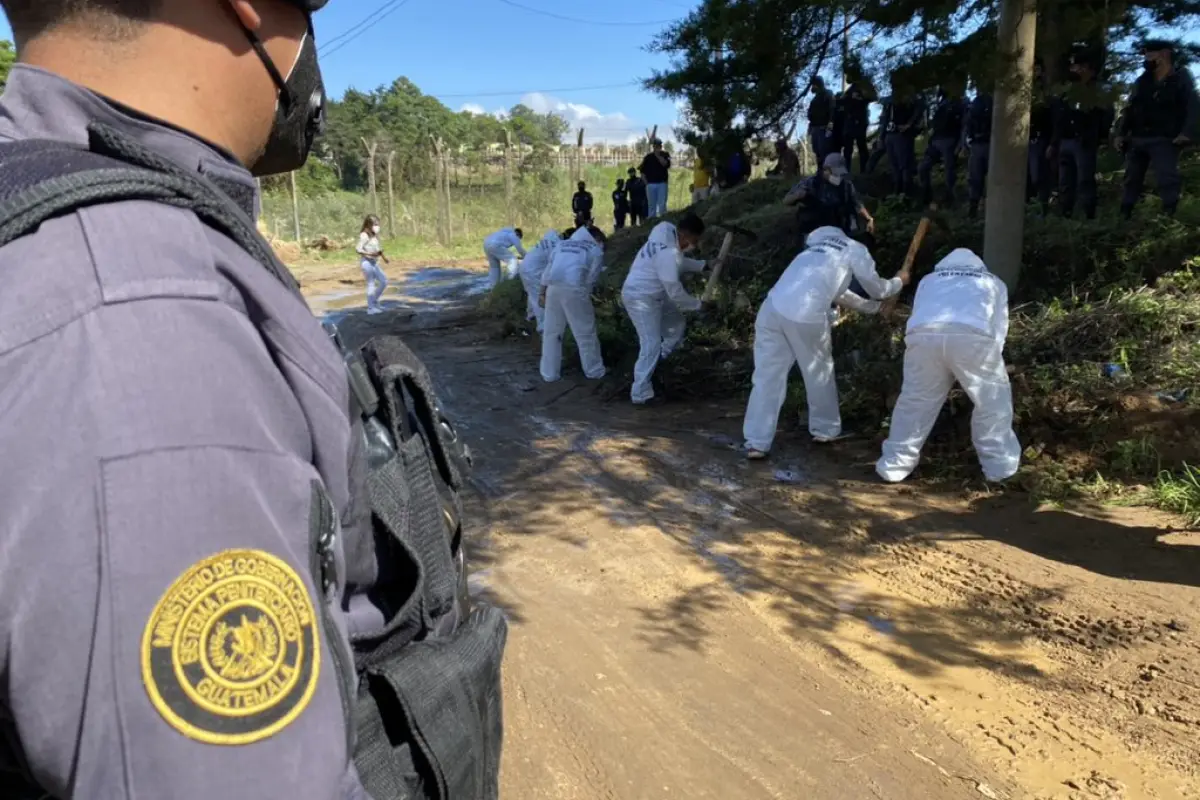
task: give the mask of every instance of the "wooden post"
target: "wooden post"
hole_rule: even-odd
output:
[[[301,238],[301,229],[297,187],[296,180],[296,171],[289,172],[290,182],[289,180],[292,205],[295,241],[300,242]]]
[[[1032,81],[1037,19],[1036,0],[1003,0],[998,27],[998,55],[1003,68],[994,92],[993,115],[986,194],[986,209],[983,259],[992,273],[1004,280],[1010,292],[1015,292],[1021,268],[1026,201],[1025,197]]]
[[[395,212],[395,200],[393,184],[393,169],[395,154],[395,150],[390,150],[387,155],[386,167],[386,171],[388,203],[388,218],[389,224],[388,231],[389,237],[395,238],[397,234]]]
[[[575,182],[577,183],[583,179],[583,164],[584,128],[579,128],[577,135],[577,147],[575,155]]]
[[[444,246],[448,244],[448,232],[449,224],[445,217],[445,210],[443,195],[445,178],[444,139],[431,135],[434,150],[435,180],[436,214],[437,241]]]
[[[446,223],[446,243],[448,247],[453,239],[453,220],[451,204],[450,191],[451,182],[450,177],[450,160],[449,149],[443,145],[442,150],[442,171],[443,185],[442,198]]]
[[[368,160],[367,164],[368,170],[369,195],[371,200],[371,206],[372,212],[377,218],[379,214],[379,207],[376,176],[376,155],[378,148],[378,140],[374,139],[370,140],[363,138],[361,140],[368,154]]]
[[[515,226],[514,192],[511,157],[512,147],[511,131],[505,130],[504,163],[505,192],[507,219],[509,227]]]

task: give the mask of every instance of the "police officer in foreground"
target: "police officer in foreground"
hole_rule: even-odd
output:
[[[920,177],[924,204],[928,205],[933,201],[932,170],[938,164],[944,164],[946,185],[944,199],[945,205],[953,205],[957,180],[958,153],[961,143],[966,104],[961,96],[961,86],[957,91],[953,87],[941,86],[932,113],[930,140],[920,166]]]
[[[349,381],[346,361],[254,228],[255,176],[301,167],[320,125],[324,97],[310,18],[324,0],[0,0],[15,35],[19,57],[0,103],[0,192],[8,231],[15,205],[45,200],[70,204],[0,249],[0,436],[7,458],[0,485],[0,789],[2,797],[375,800],[495,798],[500,750],[499,662],[506,635],[502,614],[483,605],[466,611],[458,490],[465,458],[418,365],[388,336],[363,350],[374,359]],[[20,183],[57,170],[68,192],[25,191]],[[94,201],[94,186],[140,186],[136,199]],[[123,181],[70,171],[97,157]],[[401,374],[412,393],[408,403],[390,381]],[[169,187],[173,201],[160,203],[155,187]]]
[[[976,92],[968,107],[964,127],[963,145],[968,155],[968,214],[971,219],[977,218],[979,206],[984,194],[990,156],[990,141],[993,113],[993,97],[976,85]]]
[[[1120,214],[1128,219],[1142,191],[1147,169],[1153,167],[1164,212],[1171,216],[1177,210],[1182,184],[1177,162],[1181,149],[1196,138],[1200,107],[1191,73],[1186,69],[1177,69],[1174,59],[1174,47],[1170,42],[1153,40],[1144,45],[1144,71],[1135,81],[1126,107],[1117,128],[1116,145],[1125,155],[1125,182]]]
[[[1078,200],[1087,219],[1095,219],[1097,210],[1097,187],[1096,178],[1098,151],[1101,143],[1107,140],[1114,121],[1114,109],[1107,89],[1098,80],[1098,63],[1085,53],[1075,53],[1072,57],[1069,74],[1070,83],[1055,105],[1052,149],[1058,153],[1060,185],[1059,203],[1064,217],[1071,217]]]

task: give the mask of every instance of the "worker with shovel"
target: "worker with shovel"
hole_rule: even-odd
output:
[[[652,378],[659,361],[669,355],[683,340],[686,328],[684,313],[701,310],[701,300],[688,293],[681,283],[681,273],[703,271],[707,262],[685,257],[684,253],[698,244],[706,226],[700,216],[689,212],[676,225],[663,221],[654,227],[646,244],[639,250],[622,289],[622,302],[638,334],[639,356],[635,365],[631,399],[634,404],[643,405],[655,400]]]
[[[808,430],[816,442],[830,442],[843,437],[832,349],[832,321],[835,304],[869,314],[879,313],[881,301],[898,294],[912,278],[907,267],[889,281],[879,276],[868,247],[870,234],[862,235],[867,244],[854,240],[838,229],[827,225],[812,232],[806,239],[806,248],[792,262],[766,297],[757,318],[755,328],[753,385],[744,420],[745,452],[751,460],[765,459],[772,447],[792,365],[799,365],[808,399]],[[855,278],[873,299],[864,298],[848,289]]]

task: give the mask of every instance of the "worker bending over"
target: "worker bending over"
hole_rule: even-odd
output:
[[[633,404],[646,404],[654,398],[652,377],[659,360],[669,355],[683,339],[687,327],[683,312],[698,311],[702,302],[687,292],[680,280],[681,272],[702,272],[706,262],[685,257],[683,253],[693,248],[699,241],[705,229],[704,221],[695,213],[688,213],[680,221],[678,227],[667,222],[657,224],[635,258],[622,289],[623,304],[638,333],[639,343],[639,356],[635,365],[631,397]]]
[[[591,292],[603,268],[603,248],[606,240],[602,231],[594,227],[578,227],[569,238],[556,246],[550,265],[543,273],[542,282],[544,301],[544,329],[540,370],[545,382],[555,382],[561,378],[562,338],[569,325],[577,346],[584,375],[590,379],[604,378],[606,372],[596,328]]]
[[[897,294],[910,279],[906,271],[887,281],[878,275],[868,247],[832,226],[815,229],[806,239],[807,248],[794,259],[771,290],[758,313],[755,329],[753,386],[743,423],[747,458],[762,459],[769,453],[776,433],[778,417],[786,395],[788,374],[794,362],[800,368],[808,401],[808,432],[819,442],[829,442],[839,438],[842,432],[832,350],[832,324],[835,304],[870,314],[879,312],[880,301]],[[848,289],[855,278],[874,300],[866,299]]]
[[[484,242],[484,252],[489,264],[490,285],[494,287],[500,283],[506,273],[508,277],[515,277],[517,273],[517,256],[513,256],[512,249],[516,250],[520,258],[524,258],[527,252],[522,248],[523,231],[519,228],[504,228],[488,236]],[[505,269],[502,273],[502,264]]]
[[[544,324],[544,311],[540,299],[543,274],[550,264],[555,250],[561,239],[559,232],[550,228],[536,246],[529,251],[519,267],[519,274],[527,296],[527,320],[536,320],[538,333],[542,332]]]
[[[971,425],[973,442],[987,481],[1006,481],[1019,470],[1021,448],[1013,429],[1013,409],[1010,385],[1002,353],[1008,331],[1008,298],[1006,284],[991,273],[971,249],[959,248],[950,253],[918,285],[912,314],[907,322],[903,388],[892,414],[889,435],[875,469],[886,482],[902,482],[917,466],[921,450],[956,379],[974,405]]]

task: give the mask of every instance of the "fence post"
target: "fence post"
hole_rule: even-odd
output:
[[[378,217],[379,213],[379,208],[376,175],[376,155],[378,147],[378,141],[374,139],[369,141],[363,137],[361,140],[368,154],[368,161],[367,165],[368,169],[369,194],[371,199],[371,204],[372,214]]]
[[[513,180],[511,159],[512,143],[511,132],[506,128],[505,133],[504,164],[506,206],[508,225],[511,227],[515,225],[514,212],[514,199]]]
[[[388,203],[389,233],[390,238],[395,238],[397,234],[395,214],[395,201],[393,185],[393,168],[395,153],[396,151],[392,150],[387,153],[386,172]]]
[[[444,205],[446,224],[446,246],[450,245],[453,238],[453,232],[452,213],[450,193],[450,158],[448,150],[444,145],[441,149],[442,169],[442,201]]]
[[[301,239],[301,229],[297,187],[296,180],[296,172],[292,171],[289,175],[290,179],[290,188],[293,216],[295,240],[299,243]]]
[[[575,154],[575,180],[577,183],[583,179],[583,154],[584,128],[579,128],[577,136],[577,146]]]

